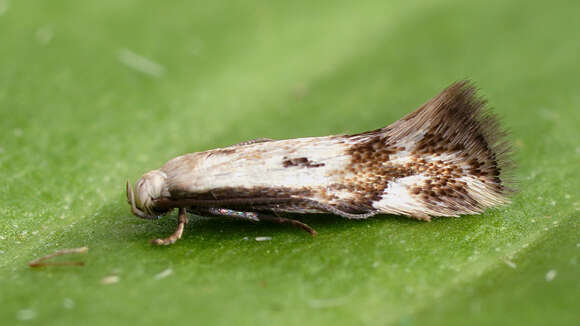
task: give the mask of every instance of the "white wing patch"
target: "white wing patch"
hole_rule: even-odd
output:
[[[373,204],[374,208],[382,212],[390,214],[398,214],[415,216],[423,218],[428,217],[427,213],[425,211],[425,204],[412,195],[410,191],[411,188],[423,183],[428,178],[421,174],[401,178],[391,182],[385,190],[381,200]]]
[[[284,187],[297,189],[307,187],[311,188],[326,187],[341,180],[333,175],[334,171],[343,171],[351,159],[346,153],[347,146],[334,137],[319,137],[265,142],[231,148],[231,150],[222,150],[203,152],[199,158],[199,164],[188,173],[180,170],[175,172],[173,167],[181,165],[180,161],[192,158],[182,157],[176,158],[174,162],[170,161],[163,168],[176,184],[186,187],[187,191],[199,193],[209,191],[218,188],[235,188],[239,187],[248,188],[271,188]]]

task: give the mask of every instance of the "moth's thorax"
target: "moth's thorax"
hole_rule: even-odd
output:
[[[154,206],[154,201],[163,196],[168,194],[167,185],[166,181],[167,177],[165,173],[159,170],[152,170],[142,176],[135,185],[135,191],[136,195],[135,202],[137,208],[152,216],[159,215],[160,212],[155,211]]]
[[[238,162],[237,157],[232,155],[236,151],[233,149],[217,149],[204,152],[199,152],[187,154],[177,157],[165,163],[160,170],[166,175],[167,190],[171,196],[181,197],[189,193],[196,193],[203,190],[205,184],[205,180],[213,173],[225,170],[230,170],[227,164],[213,164],[221,159],[234,164]],[[244,169],[244,165],[240,165],[239,169]],[[214,184],[210,184],[209,187],[213,188]]]

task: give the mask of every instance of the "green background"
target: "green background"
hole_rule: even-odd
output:
[[[580,171],[580,63],[579,1],[403,1],[399,2],[235,1],[64,1],[0,0],[0,319],[3,324],[112,324],[294,325],[298,324],[401,325],[523,324],[528,325],[571,325],[580,323]],[[510,206],[487,210],[483,215],[435,219],[431,224],[389,215],[355,222],[328,215],[303,218],[320,233],[315,239],[296,229],[274,225],[199,219],[188,225],[183,239],[171,247],[152,247],[147,240],[172,233],[176,223],[175,213],[159,221],[143,221],[131,215],[124,194],[124,183],[178,155],[228,145],[256,137],[285,138],[357,132],[384,126],[408,113],[454,81],[468,78],[475,81],[502,119],[516,148],[518,191]],[[86,246],[90,252],[77,258],[87,262],[85,267],[28,268],[26,262],[59,249]],[[118,276],[116,284],[102,284],[103,277]],[[257,236],[270,236],[271,241],[255,242]]]

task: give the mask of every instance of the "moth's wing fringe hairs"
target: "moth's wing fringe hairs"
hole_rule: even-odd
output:
[[[499,120],[490,108],[486,107],[488,101],[477,95],[477,89],[470,80],[465,80],[453,84],[436,96],[428,101],[419,108],[393,124],[385,128],[391,139],[395,142],[407,136],[414,131],[419,130],[427,126],[433,126],[432,133],[440,135],[443,140],[447,141],[452,145],[460,144],[466,146],[465,150],[472,155],[481,155],[488,151],[494,153],[502,171],[513,166],[511,158],[513,151],[507,139],[508,131],[499,126]]]
[[[430,181],[438,182],[445,177],[442,172],[451,162],[464,167],[459,176],[447,175],[452,182],[471,180],[464,185],[465,190],[447,186],[447,193],[441,188],[435,189],[429,184],[417,184],[408,188],[411,192],[415,191],[418,196],[412,196],[408,204],[389,206],[399,200],[398,196],[383,198],[385,205],[395,213],[415,216],[419,218],[429,215],[456,216],[460,214],[468,214],[479,213],[488,207],[510,202],[508,197],[513,191],[514,181],[512,175],[514,165],[511,158],[513,152],[507,138],[508,132],[500,127],[497,116],[486,106],[487,101],[477,95],[477,88],[469,81],[461,81],[453,84],[409,115],[384,128],[366,133],[371,137],[380,135],[387,147],[394,148],[404,146],[420,159],[427,158],[432,161],[442,159],[442,168],[431,174]]]

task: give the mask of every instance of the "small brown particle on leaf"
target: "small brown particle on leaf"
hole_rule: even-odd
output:
[[[76,248],[59,250],[53,253],[39,258],[28,263],[30,267],[58,266],[68,265],[71,266],[83,266],[85,262],[79,261],[72,261],[50,262],[46,262],[46,260],[59,256],[73,254],[84,254],[88,252],[88,247],[84,247]]]

